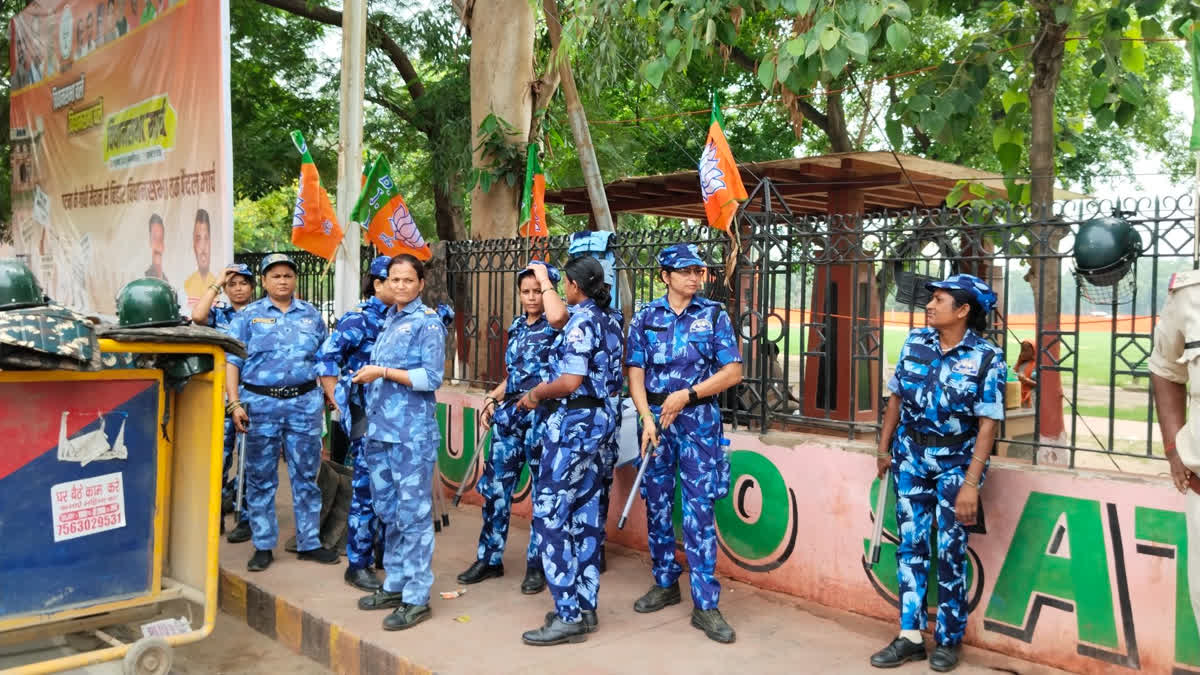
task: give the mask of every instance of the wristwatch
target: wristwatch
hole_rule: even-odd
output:
[[[697,393],[693,387],[689,386],[687,390],[689,395],[689,404],[696,404],[699,399]]]

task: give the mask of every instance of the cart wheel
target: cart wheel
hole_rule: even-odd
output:
[[[173,655],[171,647],[166,640],[160,637],[142,638],[134,643],[127,652],[123,661],[123,675],[166,675],[170,671],[173,661]]]

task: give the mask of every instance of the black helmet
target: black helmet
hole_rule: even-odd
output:
[[[117,308],[119,325],[123,327],[135,328],[159,326],[177,326],[183,323],[176,293],[164,280],[153,278],[142,278],[130,282],[122,288],[117,298]]]
[[[1089,220],[1081,225],[1076,235],[1073,254],[1076,274],[1094,286],[1113,286],[1125,276],[1142,250],[1141,237],[1129,222],[1117,215]]]
[[[0,311],[24,308],[45,305],[48,301],[29,268],[22,261],[15,259],[2,259],[0,263]]]

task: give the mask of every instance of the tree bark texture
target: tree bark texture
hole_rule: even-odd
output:
[[[1030,151],[1032,232],[1034,239],[1031,251],[1035,257],[1031,262],[1028,278],[1036,297],[1042,298],[1038,309],[1039,361],[1038,396],[1039,436],[1047,441],[1056,441],[1064,434],[1063,393],[1060,372],[1045,367],[1057,365],[1060,353],[1057,333],[1060,329],[1061,262],[1057,255],[1058,247],[1065,235],[1066,229],[1055,225],[1053,212],[1055,161],[1054,121],[1056,96],[1062,67],[1067,24],[1056,22],[1054,14],[1055,1],[1041,0],[1033,3],[1039,17],[1039,28],[1032,52],[1033,77],[1030,89],[1031,133]],[[1048,457],[1051,462],[1058,463],[1064,459]]]
[[[471,127],[473,135],[487,115],[494,114],[517,129],[510,142],[520,143],[528,137],[531,121],[535,23],[532,9],[528,0],[494,0],[473,5],[469,28],[472,38],[470,64],[471,110]],[[498,181],[486,193],[477,186],[471,193],[471,236],[476,239],[508,238],[516,235],[519,198],[523,185],[511,186]],[[476,148],[473,152],[473,163],[477,168],[488,162]],[[473,138],[473,145],[478,145],[478,138]]]

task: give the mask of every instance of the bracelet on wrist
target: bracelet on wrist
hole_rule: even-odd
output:
[[[978,481],[972,481],[968,478],[964,477],[963,484],[971,487],[977,489],[980,487]]]
[[[988,458],[982,458],[978,456],[972,455],[971,462],[979,462],[982,464],[986,465],[988,461]]]
[[[222,291],[222,286],[221,286],[217,284],[213,284],[209,286],[210,289],[218,293]]]

